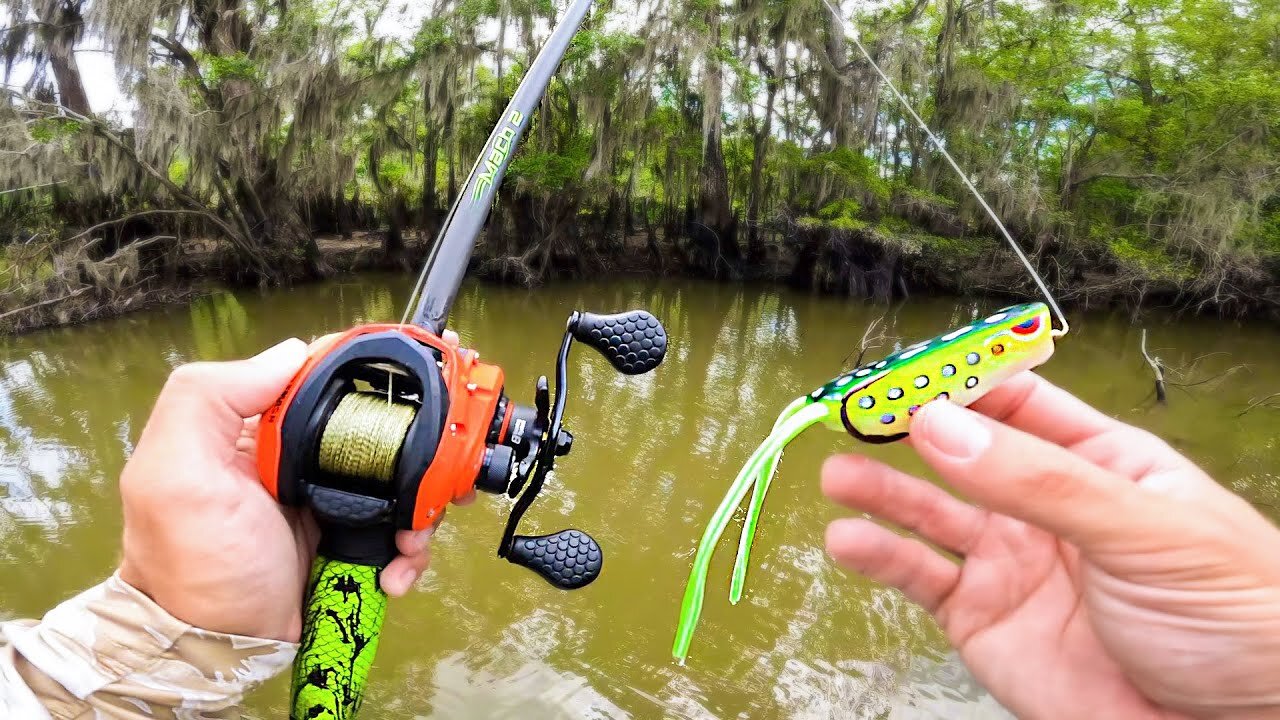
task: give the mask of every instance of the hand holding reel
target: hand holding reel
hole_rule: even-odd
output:
[[[568,391],[568,355],[574,340],[595,347],[622,374],[639,375],[658,367],[665,355],[668,337],[659,321],[646,311],[604,316],[575,312],[570,316],[557,360],[554,403],[546,376],[537,379],[533,407],[513,403],[505,393],[503,370],[415,325],[362,325],[318,344],[298,375],[262,419],[259,434],[259,470],[265,486],[283,504],[311,509],[321,530],[320,558],[312,574],[302,653],[294,671],[294,717],[350,717],[358,708],[385,612],[386,598],[378,588],[378,574],[396,555],[395,532],[429,528],[449,504],[477,489],[516,497],[496,554],[536,573],[557,588],[572,590],[591,584],[603,569],[603,551],[589,534],[573,528],[542,536],[516,535],[522,517],[541,492],[557,458],[570,453],[575,438],[562,424]]]
[[[311,507],[322,529],[342,527],[342,533],[325,533],[325,556],[380,567],[395,557],[394,530],[425,530],[450,502],[469,494],[473,488],[517,498],[498,549],[498,555],[535,571],[556,586],[572,590],[586,585],[599,574],[599,566],[578,580],[551,577],[529,543],[577,541],[595,546],[587,534],[574,530],[536,538],[515,535],[522,516],[542,490],[557,457],[570,453],[575,438],[562,424],[568,391],[568,356],[574,339],[598,349],[621,374],[638,375],[658,367],[666,353],[667,336],[660,322],[646,311],[605,316],[575,312],[570,317],[557,360],[554,404],[545,375],[537,380],[533,407],[512,403],[504,391],[502,368],[481,362],[474,351],[456,348],[417,326],[367,325],[349,331],[316,348],[297,378],[263,418],[259,458],[261,475],[269,491],[284,505]],[[337,413],[358,401],[369,407],[357,420],[392,428],[396,437],[369,437]],[[384,447],[391,441],[395,456],[383,478],[360,454],[361,449]],[[412,409],[412,419],[405,428],[393,418]]]

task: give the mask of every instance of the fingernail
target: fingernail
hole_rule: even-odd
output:
[[[420,548],[425,548],[429,540],[436,533],[436,526],[432,526],[423,530],[416,532],[413,539],[415,545]]]
[[[250,360],[256,363],[271,364],[295,357],[301,352],[305,352],[305,343],[296,338],[289,338],[259,353]]]
[[[990,429],[972,412],[961,408],[949,402],[936,402],[928,404],[918,418],[923,421],[918,431],[922,438],[942,453],[955,460],[973,460],[987,450],[992,440]]]

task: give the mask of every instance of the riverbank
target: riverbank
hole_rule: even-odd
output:
[[[724,282],[750,281],[776,283],[813,292],[881,303],[929,296],[1039,298],[1032,279],[1006,246],[988,238],[946,238],[913,231],[888,232],[881,227],[842,231],[801,227],[790,237],[764,244],[751,263],[714,273],[712,279]],[[159,255],[149,256],[139,242],[96,261],[81,256],[59,261],[76,269],[39,296],[16,307],[0,306],[0,334],[13,334],[91,321],[166,304],[186,302],[208,292],[239,284],[226,243],[188,240]],[[1040,261],[1060,303],[1067,309],[1121,309],[1135,315],[1150,307],[1202,315],[1275,318],[1280,316],[1280,285],[1268,282],[1266,268],[1236,284],[1223,283],[1210,294],[1184,274],[1154,272],[1137,258],[1098,257],[1089,262],[1075,261],[1068,272],[1061,263]],[[533,258],[502,255],[483,239],[478,243],[469,273],[486,281],[532,287],[569,278],[646,276],[708,278],[704,263],[695,258],[697,238],[668,239],[659,229],[628,236],[575,244],[575,250]],[[416,271],[427,256],[434,237],[411,230],[402,233],[396,261],[388,260],[386,232],[368,231],[316,236],[320,272],[311,281],[370,271]],[[160,257],[164,271],[146,271]]]

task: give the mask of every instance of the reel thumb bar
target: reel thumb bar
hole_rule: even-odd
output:
[[[475,242],[490,211],[493,199],[530,119],[591,5],[591,0],[574,0],[565,15],[531,65],[493,131],[448,216],[409,300],[408,308],[414,308],[411,319],[407,308],[402,324],[409,321],[437,335],[444,330],[449,312],[467,270]]]

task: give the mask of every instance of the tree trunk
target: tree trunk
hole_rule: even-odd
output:
[[[74,53],[76,40],[84,21],[79,0],[62,0],[45,5],[40,17],[43,23],[41,33],[56,82],[60,104],[81,116],[90,116],[92,112]]]
[[[408,264],[405,251],[405,244],[403,234],[409,220],[409,211],[407,203],[403,195],[397,192],[389,203],[388,214],[389,227],[384,239],[382,251],[384,261],[389,265],[407,268]]]
[[[712,41],[705,58],[703,105],[703,162],[700,173],[699,209],[704,229],[694,237],[703,237],[701,245],[706,251],[707,270],[716,278],[727,277],[736,274],[740,268],[741,253],[737,241],[737,223],[728,193],[728,179],[722,147],[723,122],[722,111],[723,67],[718,55],[721,38],[720,7],[714,6],[707,15]]]
[[[50,62],[58,87],[60,103],[67,108],[81,115],[89,116],[92,112],[76,61],[69,48],[65,55],[53,54],[50,58]]]
[[[761,240],[760,223],[761,206],[764,199],[762,184],[765,159],[769,146],[769,140],[772,136],[772,124],[775,100],[779,84],[777,77],[785,62],[785,45],[782,41],[781,27],[777,27],[771,34],[775,39],[775,59],[773,68],[764,62],[763,58],[759,58],[759,66],[766,78],[767,86],[766,104],[762,123],[754,135],[754,146],[750,182],[750,192],[747,223],[748,227],[748,252],[747,257],[749,265],[756,265],[764,259],[764,244]]]

